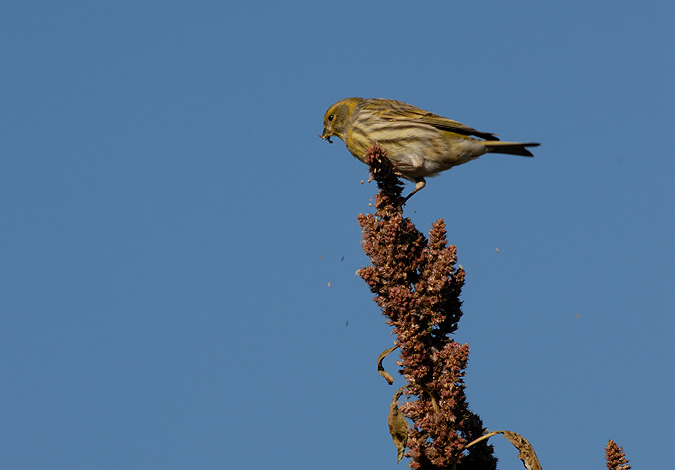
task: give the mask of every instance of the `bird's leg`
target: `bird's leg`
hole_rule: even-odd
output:
[[[405,197],[404,202],[404,203],[408,201],[415,193],[419,191],[425,187],[426,183],[424,178],[420,178],[416,180],[416,184],[415,188],[409,195]]]

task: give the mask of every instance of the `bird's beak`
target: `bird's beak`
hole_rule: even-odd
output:
[[[328,140],[327,141],[332,144],[333,143],[330,138],[331,138],[332,134],[330,135],[326,135],[327,133],[326,129],[324,127],[323,134],[322,134],[318,136],[324,140]]]

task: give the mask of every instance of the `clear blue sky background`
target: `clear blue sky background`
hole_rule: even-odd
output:
[[[535,159],[489,155],[439,176],[409,202],[406,213],[424,233],[441,216],[467,274],[463,318],[455,338],[472,346],[466,380],[468,400],[488,428],[518,431],[532,442],[545,469],[604,469],[604,447],[610,437],[624,447],[635,469],[671,469],[675,394],[674,311],[675,212],[673,134],[675,119],[673,43],[675,7],[672,1],[522,2],[393,1],[103,2],[22,2],[5,3],[0,16],[0,221],[0,466],[5,469],[225,468],[230,469],[394,469],[396,453],[386,425],[389,402],[402,378],[391,388],[376,374],[376,356],[393,342],[368,289],[354,272],[368,262],[361,250],[356,214],[368,211],[375,184],[362,184],[368,169],[350,155],[339,140],[333,146],[317,138],[327,106],[347,96],[396,98],[512,140],[540,140]],[[515,450],[497,436],[500,469],[522,469]]]

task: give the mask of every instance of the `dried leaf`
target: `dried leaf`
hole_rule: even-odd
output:
[[[519,451],[518,457],[523,463],[526,469],[531,470],[543,470],[532,446],[524,437],[517,433],[509,431],[494,431],[486,434],[466,445],[467,448],[494,435],[501,434],[515,446]]]
[[[382,361],[383,361],[385,357],[398,348],[398,344],[397,346],[392,347],[385,350],[378,356],[377,362],[377,366],[378,372],[381,376],[385,378],[389,385],[393,385],[393,379],[391,375],[385,371],[382,365]]]
[[[398,400],[402,394],[402,393],[405,386],[398,389],[398,390],[392,399],[390,406],[390,411],[388,417],[388,422],[389,430],[395,445],[397,448],[397,464],[400,462],[404,454],[408,437],[408,424],[405,418],[398,408]]]

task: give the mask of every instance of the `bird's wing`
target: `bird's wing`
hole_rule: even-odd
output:
[[[380,118],[392,121],[409,121],[423,123],[445,131],[451,132],[462,135],[474,136],[491,141],[498,141],[499,139],[495,134],[491,133],[482,132],[456,121],[423,110],[411,105],[403,107],[393,107],[384,110],[380,113],[378,113]]]

